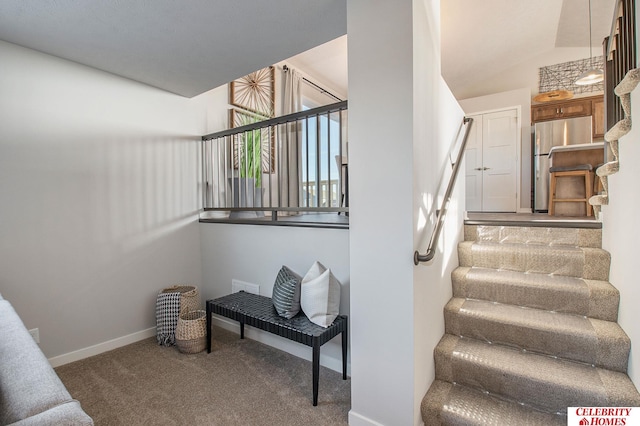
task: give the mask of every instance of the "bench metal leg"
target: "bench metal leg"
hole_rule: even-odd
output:
[[[207,353],[211,353],[211,317],[212,313],[211,312],[211,307],[209,303],[206,303],[206,323]]]
[[[242,322],[240,322],[240,333],[241,339],[244,339],[244,325],[246,325]]]
[[[320,344],[314,341],[312,348],[313,353],[312,362],[312,366],[313,374],[312,372],[313,388],[313,406],[317,406],[318,402],[319,373],[320,359]]]
[[[345,328],[343,332],[342,333],[342,358],[343,376],[343,380],[347,380],[347,357],[348,335],[348,325],[346,321],[345,322]]]

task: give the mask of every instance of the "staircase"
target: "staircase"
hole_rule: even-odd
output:
[[[460,266],[452,273],[453,297],[445,307],[445,334],[435,349],[436,378],[422,401],[422,416],[426,425],[566,425],[567,406],[640,406],[640,395],[626,373],[630,344],[629,339],[617,323],[619,292],[608,282],[610,254],[601,249],[601,229],[587,228],[525,227],[496,225],[465,225],[465,239],[458,248]]]

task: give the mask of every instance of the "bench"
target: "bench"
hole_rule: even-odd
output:
[[[271,298],[241,291],[220,298],[207,300],[206,305],[207,327],[207,353],[211,353],[211,315],[216,314],[240,322],[240,337],[244,340],[244,328],[245,324],[311,347],[312,351],[313,397],[313,406],[317,406],[319,377],[320,355],[320,347],[342,332],[342,356],[343,380],[347,380],[347,341],[348,335],[347,316],[339,315],[327,329],[313,323],[301,312],[290,320],[279,316],[274,307]]]

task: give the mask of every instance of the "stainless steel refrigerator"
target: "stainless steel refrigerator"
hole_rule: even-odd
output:
[[[534,211],[539,212],[543,212],[548,211],[549,185],[549,152],[553,146],[557,146],[592,143],[591,117],[579,117],[570,119],[554,120],[540,123],[536,123],[534,128],[533,165],[534,177],[533,175],[534,195]]]

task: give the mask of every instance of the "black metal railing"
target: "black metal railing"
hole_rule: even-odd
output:
[[[605,61],[605,125],[607,131],[625,117],[619,97],[615,95],[614,90],[630,69],[636,68],[636,43],[635,12],[635,0],[617,0],[615,8],[610,36],[604,39],[603,46]]]
[[[312,213],[335,213],[348,215],[348,171],[346,129],[347,101],[337,103],[257,122],[241,122],[239,127],[216,132],[202,137],[202,196],[204,212],[217,213],[221,217],[244,220],[256,219],[277,221],[279,217],[297,216]]]

